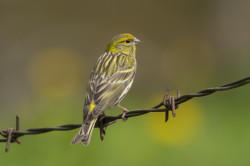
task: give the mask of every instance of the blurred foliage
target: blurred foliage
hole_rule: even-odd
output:
[[[120,1],[110,0],[106,1],[72,0],[35,1],[1,0],[0,6],[0,129],[5,129],[14,125],[14,118],[17,113],[21,119],[21,129],[37,127],[55,126],[70,123],[80,123],[82,119],[82,107],[86,85],[92,68],[96,60],[103,52],[107,43],[114,36],[120,33],[132,33],[143,42],[137,48],[138,71],[133,87],[121,104],[130,109],[148,108],[158,103],[167,87],[172,87],[173,91],[180,89],[182,94],[194,92],[207,87],[219,85],[249,76],[250,66],[250,12],[249,7],[250,1],[237,1],[229,0],[214,1],[182,0],[168,1],[156,0]],[[120,121],[109,127],[104,142],[100,141],[98,130],[95,130],[90,146],[85,148],[81,145],[70,146],[70,142],[77,130],[65,132],[55,132],[41,135],[21,137],[22,145],[12,144],[9,154],[4,153],[4,144],[0,144],[1,165],[11,166],[18,165],[78,165],[176,165],[249,165],[250,137],[249,86],[236,89],[193,100],[180,106],[175,119],[171,118],[168,123],[164,123],[164,115],[160,113],[153,113],[130,119],[126,122]],[[113,108],[107,114],[117,114],[119,109]]]

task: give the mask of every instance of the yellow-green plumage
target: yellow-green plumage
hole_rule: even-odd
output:
[[[82,127],[80,131],[76,137],[72,140],[72,144],[75,144],[81,141],[86,147],[90,142],[92,132],[96,121],[98,116],[102,114],[105,109],[112,107],[117,106],[125,96],[130,88],[132,84],[135,75],[136,69],[136,46],[140,41],[130,34],[121,34],[114,37],[107,47],[105,52],[98,60],[92,71],[90,79],[88,85],[85,100],[83,112],[84,118]]]

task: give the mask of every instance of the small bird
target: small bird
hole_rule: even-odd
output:
[[[106,109],[111,108],[117,106],[124,111],[124,114],[129,111],[125,108],[119,105],[121,101],[125,96],[129,90],[133,82],[135,76],[137,64],[136,63],[136,45],[141,42],[137,38],[130,34],[121,34],[114,37],[108,45],[104,54],[101,55],[98,60],[91,73],[90,79],[88,83],[85,99],[83,111],[83,123],[81,128],[79,132],[72,141],[72,145],[81,142],[82,142],[84,146],[88,146],[90,142],[93,129],[98,118]]]

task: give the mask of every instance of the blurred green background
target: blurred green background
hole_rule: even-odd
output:
[[[122,1],[108,0],[104,1],[86,0],[79,1],[53,0],[34,1],[28,0],[0,0],[0,129],[14,127],[15,115],[19,115],[21,119],[21,129],[55,126],[70,123],[80,123],[82,119],[82,108],[86,86],[91,70],[97,59],[104,51],[105,47],[112,37],[121,33],[132,33],[142,41],[137,50],[138,70],[134,84],[122,104],[129,109],[148,108],[159,103],[168,87],[172,87],[173,93],[179,88],[183,94],[195,92],[204,88],[216,86],[249,76],[250,72],[250,1],[218,0],[154,0]],[[0,165],[11,166],[34,165],[38,166],[59,165],[100,165],[104,166],[121,165],[175,165],[204,165],[250,165],[250,110],[250,87],[248,85],[240,88],[189,101],[180,106],[175,119],[171,118],[168,123],[164,123],[164,113],[153,113],[130,119],[125,122],[120,121],[108,128],[106,137],[103,142],[99,139],[99,130],[95,129],[90,146],[85,148],[80,144],[73,146],[69,145],[71,140],[78,130],[63,132],[55,132],[33,136],[27,136],[20,138],[22,145],[12,144],[9,153],[4,153],[5,143],[0,143]],[[118,114],[120,110],[112,109],[107,114]]]

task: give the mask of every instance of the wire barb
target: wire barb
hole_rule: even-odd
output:
[[[8,130],[7,128],[7,134],[8,132],[7,138],[7,142],[5,150],[5,152],[8,152],[10,145],[12,136],[13,128],[9,128]]]
[[[177,97],[171,96],[168,98],[170,92],[170,88],[166,91],[162,101],[150,109],[139,109],[127,112],[124,117],[126,119],[146,114],[150,112],[165,112],[165,121],[169,120],[168,119],[168,112],[171,111],[174,118],[176,115],[176,110],[180,104],[185,102],[193,98],[198,97],[206,96],[218,91],[223,91],[236,88],[250,83],[250,77],[246,77],[246,78],[233,82],[220,86],[212,88],[208,88],[195,93],[180,96],[180,91],[177,91]],[[41,134],[53,131],[63,131],[72,130],[81,127],[82,124],[67,124],[56,127],[31,128],[25,131],[19,131],[20,127],[20,120],[18,116],[16,116],[16,130],[10,128],[6,130],[0,130],[0,136],[4,137],[4,139],[0,139],[0,142],[6,142],[6,152],[8,152],[11,143],[21,143],[16,139],[25,135],[30,135]],[[107,116],[103,114],[99,118],[95,126],[95,127],[100,129],[100,137],[102,141],[106,133],[105,129],[110,125],[114,124],[118,120],[124,118],[122,117],[123,113],[116,116]]]
[[[20,127],[20,120],[19,116],[16,115],[16,131],[19,131]]]

